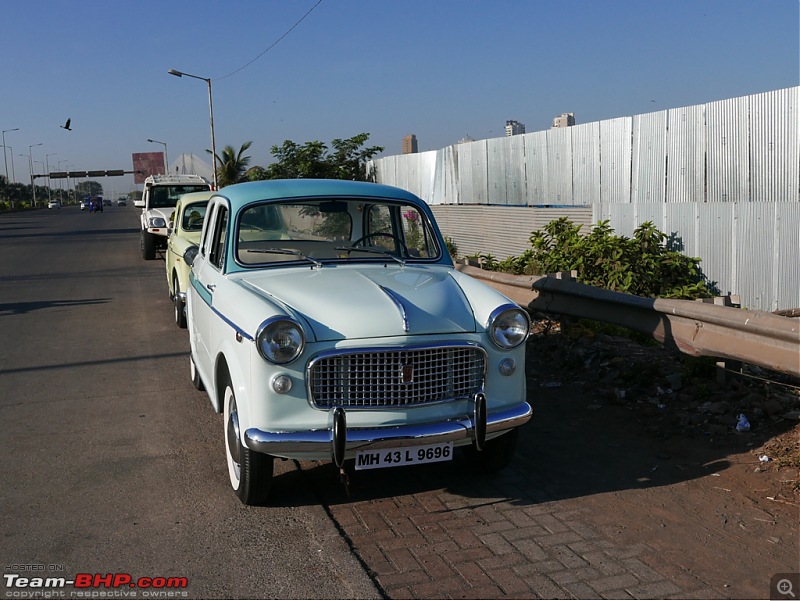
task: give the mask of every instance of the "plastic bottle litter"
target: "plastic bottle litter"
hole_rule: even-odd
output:
[[[737,416],[738,422],[736,426],[736,430],[740,432],[745,432],[750,430],[750,424],[744,414],[740,414]]]
[[[771,459],[769,456],[765,455],[761,455],[758,460],[762,463],[766,463],[772,460]]]

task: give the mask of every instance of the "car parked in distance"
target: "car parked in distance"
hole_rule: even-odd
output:
[[[119,207],[123,206],[127,206],[127,204],[126,199],[118,199],[117,202],[117,206]]]
[[[411,466],[454,459],[455,449],[479,471],[501,470],[513,457],[519,427],[532,417],[526,397],[525,344],[531,327],[528,313],[494,289],[456,270],[430,208],[413,194],[397,188],[364,182],[296,179],[242,183],[223,188],[210,197],[199,245],[186,251],[185,260],[192,265],[187,300],[191,379],[195,387],[206,391],[215,411],[223,413],[226,464],[231,486],[244,504],[261,504],[268,496],[275,458],[333,461],[340,471]]]
[[[55,209],[53,208],[59,209],[61,208],[61,204],[59,200],[53,199],[48,202],[48,209]]]
[[[186,327],[185,305],[186,291],[188,287],[190,266],[184,261],[183,255],[189,247],[198,245],[207,205],[211,195],[210,191],[185,194],[179,199],[169,222],[170,233],[167,241],[166,262],[166,275],[170,297],[173,302],[176,324],[182,328]]]

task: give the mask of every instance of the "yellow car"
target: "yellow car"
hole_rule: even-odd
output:
[[[166,262],[166,276],[168,284],[170,297],[173,301],[176,324],[181,328],[186,328],[185,300],[189,277],[190,266],[186,264],[183,255],[188,248],[199,244],[207,204],[212,194],[209,190],[185,194],[179,198],[169,223],[169,234],[167,243]]]

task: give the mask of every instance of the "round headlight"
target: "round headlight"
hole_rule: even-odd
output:
[[[530,331],[530,319],[527,313],[518,307],[509,305],[504,305],[496,309],[489,318],[488,329],[490,337],[494,344],[503,349],[511,349],[516,347],[525,342]]]
[[[152,227],[159,228],[166,227],[166,222],[163,218],[159,217],[154,217],[150,219],[150,226]]]
[[[283,364],[293,361],[301,354],[304,348],[305,340],[303,330],[299,324],[288,318],[274,318],[263,323],[257,333],[256,342],[259,352],[263,358],[272,363]]]

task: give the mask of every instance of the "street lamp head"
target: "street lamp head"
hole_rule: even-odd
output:
[[[183,73],[174,69],[171,69],[167,72],[170,74],[178,77],[182,77]]]
[[[152,139],[147,139],[147,142],[153,143],[155,141]]]

